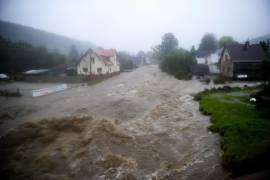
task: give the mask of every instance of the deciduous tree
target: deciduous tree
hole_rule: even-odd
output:
[[[234,37],[228,36],[223,36],[219,39],[218,44],[220,48],[221,48],[227,45],[237,44],[239,43],[232,38]]]
[[[197,50],[202,51],[206,51],[210,53],[212,53],[216,51],[217,47],[217,41],[215,35],[211,33],[207,33],[202,37],[201,42],[199,46],[199,49]]]

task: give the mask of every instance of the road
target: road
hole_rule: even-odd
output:
[[[123,73],[92,86],[82,85],[69,85],[69,89],[65,91],[37,98],[32,98],[28,90],[50,85],[48,84],[31,84],[21,83],[6,85],[10,87],[23,87],[25,96],[15,99],[0,99],[0,113],[9,113],[14,118],[13,120],[6,118],[0,124],[2,136],[11,128],[15,128],[18,124],[28,121],[36,121],[43,118],[90,115],[89,116],[113,120],[118,127],[125,130],[128,135],[141,140],[137,142],[144,143],[148,153],[151,154],[149,148],[157,156],[155,160],[146,157],[141,154],[132,156],[137,162],[137,167],[134,171],[142,177],[172,179],[226,179],[228,174],[221,166],[221,153],[218,135],[209,132],[207,128],[210,124],[209,117],[203,115],[198,111],[199,107],[198,102],[194,101],[192,95],[208,87],[197,80],[181,81],[160,71],[156,65],[142,67],[130,72]],[[144,168],[143,172],[140,167]]]

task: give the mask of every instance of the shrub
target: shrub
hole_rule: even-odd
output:
[[[211,81],[212,80],[208,77],[206,78],[205,78],[204,82],[208,85]]]
[[[226,78],[222,76],[219,76],[217,77],[213,80],[214,84],[224,84],[226,82]]]
[[[183,79],[187,80],[191,79],[192,76],[186,72],[180,70],[176,72],[174,76],[178,79]]]
[[[257,100],[256,103],[256,108],[258,112],[259,112],[261,116],[266,118],[270,119],[270,110],[269,112],[270,106],[270,88],[268,87],[267,89],[267,87],[262,90],[258,92],[253,95],[256,99]]]

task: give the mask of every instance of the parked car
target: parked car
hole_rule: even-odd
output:
[[[9,78],[9,76],[5,74],[0,74],[0,80],[8,80]]]

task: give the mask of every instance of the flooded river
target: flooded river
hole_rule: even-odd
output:
[[[202,115],[199,111],[199,103],[193,100],[193,95],[207,87],[197,80],[181,81],[161,72],[156,65],[140,67],[132,72],[123,73],[93,86],[81,85],[69,85],[69,89],[65,91],[38,98],[32,98],[29,93],[18,99],[1,100],[1,113],[8,112],[14,118],[10,120],[3,120],[0,126],[2,135],[6,134],[8,130],[13,128],[22,123],[28,121],[34,122],[43,118],[74,116],[90,116],[94,119],[85,124],[86,129],[77,136],[72,137],[72,141],[66,140],[65,148],[75,148],[70,146],[76,137],[80,140],[89,136],[99,139],[82,148],[88,153],[86,160],[82,156],[66,162],[71,171],[79,168],[88,161],[93,162],[89,165],[89,170],[94,167],[101,167],[88,175],[95,179],[121,179],[121,174],[128,174],[130,179],[217,179],[226,179],[228,174],[221,166],[221,153],[218,135],[208,132],[207,128],[210,124],[209,117]],[[124,163],[111,167],[98,162],[105,162],[107,158],[112,159],[122,159]],[[43,85],[25,84],[20,84],[26,89],[36,88]],[[53,142],[46,152],[53,151]],[[79,179],[87,178],[87,172],[84,177],[82,173]],[[117,133],[107,134],[107,129]],[[59,142],[55,140],[55,146],[59,146]],[[125,140],[120,140],[123,136]]]

